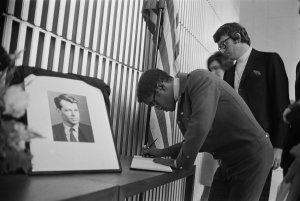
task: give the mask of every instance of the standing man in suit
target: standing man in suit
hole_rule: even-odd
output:
[[[237,61],[234,67],[225,72],[224,79],[226,81],[238,92],[247,104],[254,115],[256,119],[264,130],[269,133],[271,142],[274,148],[274,152],[273,169],[277,169],[280,165],[284,139],[288,132],[288,126],[283,122],[282,113],[289,103],[288,84],[288,80],[283,62],[280,56],[276,53],[258,51],[252,48],[250,39],[245,28],[237,23],[226,23],[219,28],[213,36],[214,40],[218,45],[220,51],[228,55],[232,59]],[[260,200],[268,200],[272,174],[272,170],[271,170],[268,177],[262,194]]]
[[[177,123],[184,137],[184,141],[163,149],[152,148],[143,150],[144,155],[150,155],[156,157],[170,156],[172,158],[157,158],[153,161],[155,162],[170,166],[174,168],[185,169],[192,167],[198,152],[207,152],[213,155],[215,159],[221,159],[221,165],[231,179],[230,181],[223,180],[218,182],[219,185],[215,187],[218,192],[213,199],[209,196],[209,201],[215,201],[219,200],[228,201],[251,201],[258,200],[263,188],[264,183],[272,164],[273,154],[272,146],[268,136],[255,119],[247,105],[237,93],[224,81],[206,70],[197,70],[193,71],[189,74],[180,74],[174,78],[162,70],[156,69],[152,69],[143,73],[139,81],[137,91],[138,101],[165,111],[174,111],[177,103]]]
[[[80,123],[80,115],[78,107],[78,101],[73,97],[67,94],[61,94],[53,99],[57,108],[57,110],[60,114],[62,119],[62,122],[58,124],[52,126],[54,141],[59,141],[80,142],[94,142],[94,139],[92,129],[90,126]]]

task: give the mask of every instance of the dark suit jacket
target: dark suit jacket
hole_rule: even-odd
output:
[[[296,101],[300,100],[300,61],[299,61],[296,67],[296,74],[295,89],[295,100],[298,100]]]
[[[165,153],[176,159],[177,166],[185,168],[192,166],[199,151],[211,153],[216,159],[221,159],[223,163],[229,166],[236,164],[244,158],[254,160],[251,162],[262,160],[257,155],[257,150],[261,150],[262,146],[270,147],[268,155],[273,154],[271,144],[264,131],[255,119],[247,105],[239,95],[225,82],[218,77],[206,70],[195,70],[188,75],[179,75],[180,81],[180,96],[178,101],[177,118],[179,127],[184,137],[184,141],[164,149]],[[270,159],[268,168],[272,167]],[[262,153],[261,157],[265,159]]]
[[[94,142],[94,139],[92,129],[90,126],[83,124],[80,123],[78,129],[78,138],[79,142]],[[60,124],[54,125],[52,126],[54,141],[67,141],[67,140],[63,124],[61,122]]]
[[[262,52],[252,49],[250,56],[244,70],[240,83],[239,89],[238,91],[247,104],[257,120],[266,132],[270,133],[270,138],[273,146],[277,148],[283,148],[284,139],[288,132],[288,126],[283,121],[282,115],[285,108],[289,105],[288,80],[285,70],[283,61],[277,53]],[[233,87],[234,83],[235,67],[234,67],[225,72],[224,79],[227,82]]]

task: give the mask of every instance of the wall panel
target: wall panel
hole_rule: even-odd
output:
[[[0,19],[1,31],[0,36],[2,46],[10,53],[20,50],[25,50],[16,62],[17,65],[26,65],[66,73],[73,73],[103,79],[111,88],[110,100],[111,106],[109,113],[117,150],[120,155],[130,155],[139,154],[145,139],[148,107],[143,104],[139,104],[136,99],[136,86],[143,71],[153,67],[152,55],[153,51],[153,37],[147,29],[141,13],[144,0],[7,0],[2,3],[5,7]],[[224,12],[222,0],[177,0],[179,5],[179,35],[180,43],[179,64],[181,72],[189,72],[198,68],[206,68],[206,58],[217,50],[217,46],[213,43],[212,34],[218,26],[228,20],[235,21],[238,15],[238,0],[226,0],[226,8],[231,10]],[[128,198],[126,200],[183,200],[185,179],[183,179]],[[170,113],[172,122],[166,122],[172,125],[173,137],[168,142],[176,143],[184,139],[176,125],[176,119],[174,113]],[[198,200],[201,193],[201,188],[196,177],[194,200]],[[197,159],[196,163],[199,167],[201,160]]]

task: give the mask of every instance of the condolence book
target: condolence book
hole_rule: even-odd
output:
[[[130,168],[135,169],[147,170],[152,171],[170,172],[172,172],[172,171],[171,167],[160,164],[153,162],[153,158],[146,158],[141,156],[135,155],[132,160],[132,162]]]

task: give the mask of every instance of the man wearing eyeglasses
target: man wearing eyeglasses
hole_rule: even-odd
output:
[[[237,62],[234,67],[225,72],[224,80],[229,83],[244,100],[246,102],[256,119],[264,130],[269,133],[271,142],[274,148],[274,157],[272,169],[277,169],[280,164],[284,139],[288,132],[288,126],[284,124],[282,117],[282,113],[289,103],[288,84],[288,80],[283,62],[280,56],[276,53],[258,51],[251,47],[251,41],[245,28],[241,25],[237,23],[226,23],[217,30],[213,36],[214,40],[218,45],[219,50]],[[269,195],[272,173],[271,169],[262,194],[260,200],[269,200]]]
[[[240,96],[225,82],[206,70],[197,70],[193,71],[189,74],[180,74],[175,78],[163,71],[158,69],[152,69],[143,73],[139,81],[137,91],[138,101],[165,111],[174,111],[177,103],[177,123],[184,137],[184,141],[163,149],[150,148],[142,151],[145,156],[149,155],[153,157],[164,157],[168,156],[172,158],[155,158],[154,162],[170,166],[176,169],[186,169],[192,167],[198,152],[207,152],[212,154],[215,159],[221,160],[221,165],[226,171],[226,178],[230,178],[230,183],[225,180],[218,181],[219,185],[214,187],[220,189],[227,189],[218,192],[218,198],[214,199],[209,198],[209,201],[217,200],[228,201],[254,201],[258,200],[269,171],[272,165],[273,152],[271,143],[267,134],[257,122],[246,104]]]

